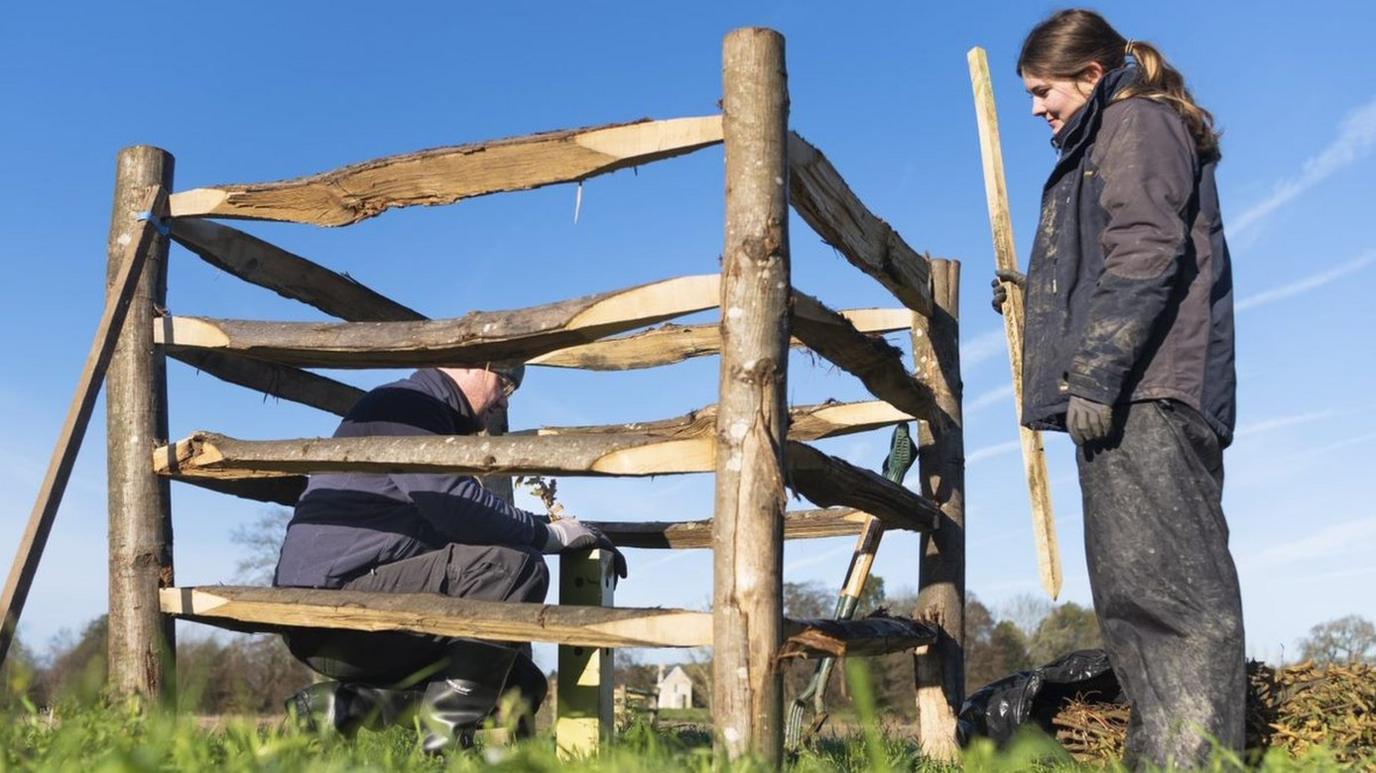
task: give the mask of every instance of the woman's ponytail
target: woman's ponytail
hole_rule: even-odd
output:
[[[1115,101],[1140,96],[1170,105],[1180,114],[1195,141],[1198,152],[1203,160],[1216,160],[1221,157],[1219,150],[1219,133],[1215,130],[1212,113],[1197,104],[1185,84],[1183,75],[1169,64],[1155,46],[1142,41],[1127,41],[1124,52],[1136,60],[1140,73],[1137,81],[1123,89],[1115,97]]]

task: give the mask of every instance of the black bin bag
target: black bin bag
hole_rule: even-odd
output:
[[[957,723],[957,734],[960,745],[966,746],[976,738],[987,737],[1002,745],[1008,742],[1022,726],[1033,722],[1053,737],[1052,719],[1066,703],[1078,696],[1091,702],[1121,702],[1124,698],[1105,651],[1095,649],[1071,652],[1044,666],[1005,677],[989,684],[970,695],[962,706]]]

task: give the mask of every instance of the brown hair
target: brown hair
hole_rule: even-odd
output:
[[[1212,115],[1194,101],[1181,73],[1172,67],[1156,47],[1143,41],[1129,41],[1121,35],[1098,13],[1082,9],[1067,9],[1055,13],[1034,27],[1025,39],[1018,60],[1018,75],[1029,74],[1039,77],[1075,80],[1082,77],[1091,63],[1098,63],[1106,72],[1124,66],[1128,54],[1136,59],[1140,72],[1138,79],[1114,96],[1114,101],[1135,97],[1144,97],[1171,106],[1186,123],[1202,160],[1219,159],[1219,134],[1214,128]]]

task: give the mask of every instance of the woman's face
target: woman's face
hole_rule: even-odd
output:
[[[1094,67],[1079,79],[1064,79],[1046,78],[1024,73],[1023,78],[1027,93],[1032,97],[1032,114],[1047,121],[1053,134],[1058,133],[1085,104],[1103,73],[1102,68]]]

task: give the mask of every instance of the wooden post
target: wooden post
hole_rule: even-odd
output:
[[[782,643],[782,529],[786,498],[784,486],[784,442],[787,429],[786,378],[790,333],[788,303],[791,287],[788,244],[787,91],[783,37],[773,30],[743,27],[726,35],[723,53],[723,128],[726,168],[726,222],[722,272],[721,329],[722,346],[715,458],[713,715],[719,748],[731,760],[749,753],[776,767],[782,754],[782,689],[775,657]]]
[[[934,311],[924,328],[920,323],[913,327],[913,349],[918,377],[934,391],[938,409],[929,425],[931,439],[919,450],[919,470],[923,495],[938,505],[943,513],[938,528],[923,539],[925,549],[920,561],[918,602],[914,617],[934,623],[940,628],[937,642],[919,650],[915,657],[920,742],[925,754],[946,762],[956,759],[955,719],[964,695],[964,612],[965,590],[964,465],[962,390],[959,356],[959,262],[934,259],[932,269]]]
[[[107,375],[107,418],[109,538],[109,686],[115,693],[169,699],[175,688],[173,621],[160,612],[158,588],[173,586],[169,481],[153,473],[150,454],[168,437],[165,367],[165,357],[152,341],[153,318],[165,304],[168,238],[159,234],[149,245],[141,277],[129,307]],[[126,243],[137,235],[139,199],[148,186],[159,184],[171,191],[174,159],[167,151],[148,146],[131,146],[119,152],[113,209],[108,244],[109,265],[107,284],[114,281]]]
[[[613,649],[563,645],[558,647],[555,733],[558,752],[562,758],[589,756],[596,753],[603,742],[610,740],[613,724]],[[614,582],[611,551],[593,550],[580,553],[565,553],[560,556],[560,605],[612,606]]]

